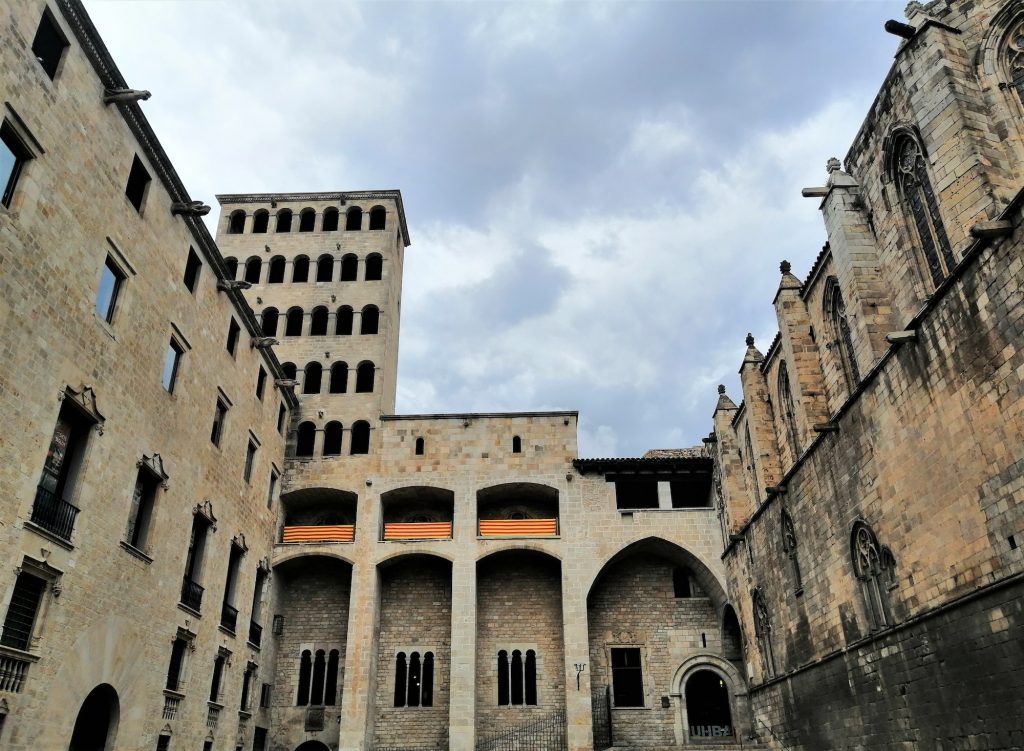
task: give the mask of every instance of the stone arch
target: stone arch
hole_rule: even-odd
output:
[[[561,564],[563,559],[557,552],[545,548],[542,544],[515,542],[507,545],[488,550],[480,554],[477,560],[478,564],[488,558],[510,552],[522,552],[544,556],[551,559],[555,562]]]
[[[315,740],[307,740],[296,747],[295,751],[330,751],[330,748],[323,742]]]
[[[336,560],[350,566],[354,566],[354,561],[346,556],[332,550],[325,550],[312,553],[302,550],[289,550],[273,558],[271,566],[275,571],[282,567],[287,569],[289,563],[298,559],[325,558]]]
[[[86,697],[78,711],[70,742],[68,747],[69,751],[110,751],[115,745],[120,715],[120,702],[116,690],[107,682],[95,687]]]
[[[729,708],[732,724],[732,739],[747,733],[745,718],[748,713],[748,694],[745,681],[739,670],[727,660],[712,654],[697,654],[687,659],[678,667],[672,680],[672,695],[679,700],[676,731],[678,745],[709,740],[701,737],[691,737],[691,726],[689,721],[686,691],[687,683],[700,671],[708,671],[718,676],[724,682],[728,692]]]

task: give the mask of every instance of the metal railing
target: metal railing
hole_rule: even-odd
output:
[[[262,633],[263,629],[261,625],[258,624],[254,621],[250,621],[249,627],[248,642],[253,645],[258,647],[261,646]]]
[[[41,486],[38,486],[31,514],[31,522],[61,538],[70,541],[79,509]]]
[[[238,610],[226,602],[222,603],[221,622],[221,626],[232,633],[236,631]]]
[[[162,719],[167,720],[172,720],[176,718],[178,713],[180,702],[180,698],[168,696],[165,696]]]
[[[567,747],[565,710],[559,710],[552,714],[518,727],[486,735],[476,742],[476,751],[565,751]]]
[[[220,707],[209,706],[206,725],[208,728],[215,729],[217,728],[220,712]]]
[[[23,659],[10,655],[4,655],[0,657],[0,692],[19,693],[23,687],[27,671],[30,664],[29,660]]]
[[[592,694],[592,722],[594,745],[595,751],[602,751],[614,746],[611,707],[611,695],[610,686]]]
[[[186,575],[183,580],[180,603],[197,611],[201,610],[202,599],[204,588],[200,585],[192,580]]]

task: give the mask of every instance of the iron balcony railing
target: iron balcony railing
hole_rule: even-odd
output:
[[[248,642],[257,647],[261,646],[261,642],[263,627],[254,621],[250,621],[249,628]]]
[[[222,604],[221,622],[221,626],[232,633],[236,631],[238,610],[226,602]]]
[[[41,486],[38,486],[32,512],[31,519],[33,523],[63,539],[70,541],[71,536],[79,509]]]
[[[202,598],[204,589],[201,585],[191,580],[188,576],[184,576],[183,581],[180,603],[197,611],[201,610]]]

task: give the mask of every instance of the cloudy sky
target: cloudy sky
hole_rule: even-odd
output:
[[[784,257],[803,275],[826,238],[815,201],[800,198],[801,187],[823,184],[826,158],[844,155],[892,61],[897,41],[881,29],[886,18],[902,18],[903,0],[827,2],[468,3],[416,2],[87,2],[87,8],[130,85],[155,94],[143,107],[192,195],[212,203],[217,192],[402,189],[412,239],[405,270],[398,406],[399,413],[579,409],[581,456],[632,456],[651,448],[694,445],[709,432],[718,382],[739,400],[737,372],[748,330],[765,349],[777,328],[771,303]]]

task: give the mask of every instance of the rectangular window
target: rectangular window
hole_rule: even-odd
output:
[[[617,509],[655,509],[659,507],[658,492],[658,482],[653,480],[633,480],[615,479],[616,503]]]
[[[70,501],[73,497],[84,456],[90,424],[80,411],[65,400],[58,417],[41,474],[32,511],[31,519],[33,523],[66,540],[70,540],[78,510]]]
[[[266,751],[267,737],[267,728],[256,727],[254,730],[253,743],[253,751]],[[262,684],[265,686],[269,684]]]
[[[244,550],[233,541],[230,547],[221,619],[221,627],[233,634],[236,632],[238,609],[234,606],[239,567]]]
[[[63,33],[48,9],[44,9],[42,17],[31,47],[32,52],[46,74],[52,81],[55,77],[62,57],[69,44]]]
[[[204,565],[206,545],[210,524],[209,520],[201,513],[194,514],[187,554],[180,603],[196,611],[200,611],[204,589],[200,584]]]
[[[251,439],[248,442],[243,476],[246,483],[250,482],[254,463],[258,446],[256,442]]]
[[[150,537],[150,528],[154,510],[157,491],[163,480],[152,471],[144,465],[139,470],[132,497],[126,534],[126,541],[132,546],[140,550],[144,550]]]
[[[260,701],[260,708],[269,708],[271,699],[271,684],[267,683],[263,683],[261,686]]]
[[[165,688],[170,691],[181,692],[184,687],[182,678],[185,659],[188,647],[188,643],[185,639],[178,637],[173,641]]]
[[[169,342],[165,357],[162,378],[163,387],[170,393],[173,393],[178,373],[180,362],[183,353],[183,349],[173,338]]]
[[[258,399],[262,401],[264,396],[267,374],[265,368],[261,365],[259,368],[256,387],[256,395]]]
[[[613,693],[614,705],[618,707],[644,707],[644,698],[640,648],[611,648]]]
[[[195,294],[197,290],[202,264],[194,249],[190,246],[184,274],[183,281],[190,293]]]
[[[111,258],[107,256],[102,272],[96,302],[96,312],[106,323],[112,323],[116,305],[125,276],[124,274]]]
[[[151,178],[148,172],[137,155],[133,159],[132,165],[126,188],[125,195],[134,207],[141,213],[144,200]]]
[[[211,432],[211,442],[219,447],[222,436],[225,419],[228,410],[228,406],[222,399],[218,398],[215,411],[215,415]]]
[[[10,207],[18,180],[25,165],[32,157],[31,153],[24,144],[11,125],[5,120],[0,128],[0,183],[3,187],[2,204],[6,207]]]
[[[169,747],[171,736],[167,735],[162,735],[158,737],[156,751],[169,751],[170,745]]]
[[[255,674],[255,669],[250,663],[244,672],[241,696],[239,709],[242,711],[249,711],[250,707],[250,700],[251,684]]]
[[[282,402],[279,406],[279,409],[277,423],[277,430],[279,434],[284,435],[286,420],[286,410],[285,406]]]
[[[215,658],[209,701],[217,704],[221,694],[221,687],[226,657],[222,652]]]
[[[267,498],[267,509],[271,508],[276,496],[279,477],[280,476],[277,470],[272,468],[270,474]]]
[[[226,350],[233,356],[235,356],[240,330],[240,328],[236,321],[232,318],[230,321],[226,345]]]
[[[46,585],[45,580],[23,571],[18,575],[0,636],[0,644],[20,650],[28,650],[30,644],[36,617]]]

